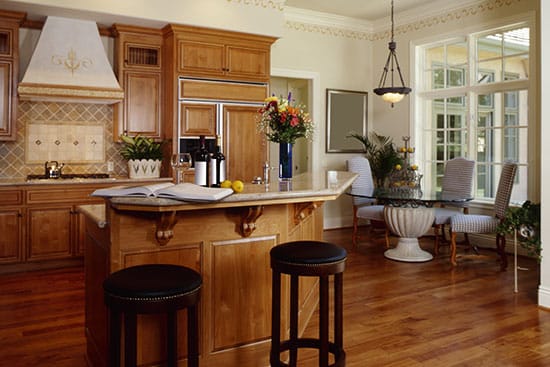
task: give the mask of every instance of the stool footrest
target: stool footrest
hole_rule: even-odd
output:
[[[320,349],[320,340],[313,338],[299,338],[293,341],[291,340],[286,340],[281,342],[280,347],[280,352],[290,351],[292,343],[296,348],[307,348]],[[345,351],[340,347],[338,347],[334,342],[329,342],[329,352],[335,356],[335,362],[328,367],[345,367]],[[279,367],[289,367],[289,364],[279,361]]]

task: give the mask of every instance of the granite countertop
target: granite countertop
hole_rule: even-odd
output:
[[[106,178],[75,178],[65,179],[61,178],[55,179],[36,179],[28,180],[24,177],[16,178],[0,178],[0,186],[27,185],[51,185],[74,184],[108,183],[111,182],[115,185],[125,184],[126,183],[134,185],[143,182],[160,181],[158,182],[168,181],[172,181],[171,177],[154,178],[144,179],[131,179],[126,176],[115,176],[117,175]]]
[[[82,213],[96,222],[99,228],[104,228],[108,222],[106,222],[105,205],[103,204],[94,204],[90,205],[81,205],[77,207],[77,211]]]
[[[113,197],[109,199],[113,207],[128,209],[127,206],[154,207],[158,208],[167,207],[171,210],[183,210],[207,208],[208,206],[225,207],[248,205],[253,202],[260,204],[266,204],[280,202],[297,202],[307,198],[319,200],[334,200],[348,188],[356,178],[357,174],[345,171],[321,171],[316,173],[306,173],[296,176],[290,181],[285,182],[273,181],[269,185],[246,183],[243,192],[233,194],[217,202],[204,203],[188,202],[178,200],[159,198]]]

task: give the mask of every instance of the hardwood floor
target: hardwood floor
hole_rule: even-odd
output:
[[[520,265],[531,270],[519,272],[519,293],[513,293],[513,270],[511,265],[507,272],[500,272],[498,263],[490,261],[464,260],[453,271],[445,253],[433,261],[413,264],[390,261],[383,257],[383,239],[360,243],[358,252],[350,252],[344,278],[344,345],[347,355],[347,366],[550,366],[550,312],[537,307],[537,289],[539,281],[538,265],[533,260],[521,258]],[[50,270],[0,276],[0,366],[21,367],[34,366],[85,367],[84,307],[83,268],[69,268],[61,270]],[[325,239],[350,249],[351,230],[344,229],[325,232]],[[316,366],[315,352],[300,352],[300,366]],[[305,333],[314,336],[317,332],[317,317],[315,313]],[[431,251],[432,241],[424,241],[422,246]]]

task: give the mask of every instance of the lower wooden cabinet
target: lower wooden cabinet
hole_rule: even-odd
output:
[[[23,233],[22,229],[23,215],[23,210],[20,208],[0,208],[0,233],[3,233],[0,237],[0,264],[8,264],[21,262],[23,258],[22,248],[23,244]]]

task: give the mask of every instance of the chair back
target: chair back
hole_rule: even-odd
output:
[[[367,158],[362,156],[358,156],[347,160],[347,170],[351,172],[357,173],[359,175],[356,180],[352,184],[352,189],[353,191],[367,194],[371,194],[374,189],[374,184],[371,171],[370,164]],[[369,204],[376,200],[365,198],[353,197],[353,205],[358,206]]]
[[[456,157],[446,162],[444,175],[442,181],[442,192],[446,193],[450,193],[467,198],[472,196],[473,179],[475,162],[474,160],[470,160],[462,157]]]
[[[508,162],[503,165],[500,177],[496,195],[494,208],[495,216],[500,219],[504,217],[510,201],[514,181],[517,169],[517,164]]]

